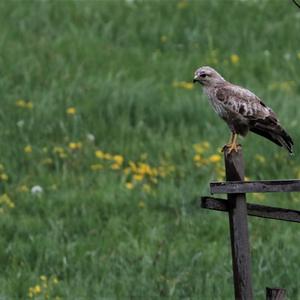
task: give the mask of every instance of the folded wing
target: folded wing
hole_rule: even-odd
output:
[[[236,116],[246,121],[248,125],[248,129],[253,132],[268,139],[278,145],[287,149],[291,153],[293,153],[293,140],[280,124],[274,112],[268,107],[254,94],[249,90],[227,83],[222,86],[218,87],[216,91],[216,97],[222,106],[228,111],[231,116]]]

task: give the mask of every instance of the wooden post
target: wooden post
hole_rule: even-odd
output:
[[[251,271],[250,248],[247,219],[247,206],[245,194],[228,194],[228,208],[232,255],[232,262],[234,278],[235,299],[242,300],[253,300],[251,277]],[[224,152],[226,176],[227,181],[244,181],[244,164],[241,146],[237,152],[233,151],[230,154],[226,148]]]
[[[266,291],[266,299],[269,300],[283,300],[285,299],[285,295],[286,291],[285,289],[277,288],[268,288],[267,286]]]

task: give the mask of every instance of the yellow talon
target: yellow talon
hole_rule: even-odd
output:
[[[226,150],[227,150],[229,154],[230,153],[233,151],[238,152],[238,147],[241,145],[236,143],[238,134],[233,133],[231,136],[230,140],[228,144],[224,145],[221,151],[224,152]]]

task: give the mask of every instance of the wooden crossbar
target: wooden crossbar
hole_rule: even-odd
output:
[[[222,193],[230,194],[251,193],[256,192],[254,193],[260,192],[264,193],[265,192],[300,192],[300,180],[264,180],[262,181],[238,181],[216,182],[210,182],[210,188],[211,194],[224,194]]]
[[[247,203],[247,214],[251,216],[266,218],[270,219],[274,219],[300,223],[300,211],[288,209],[267,206]],[[229,204],[227,200],[218,198],[206,197],[201,197],[201,207],[208,209],[227,212],[229,210],[228,206]]]

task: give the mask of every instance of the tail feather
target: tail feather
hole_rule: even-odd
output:
[[[256,122],[248,129],[253,132],[266,138],[270,140],[281,147],[283,147],[288,150],[288,152],[292,154],[293,152],[293,147],[294,143],[292,139],[287,132],[283,129],[279,123],[275,124],[266,123],[264,119],[263,121],[265,122]]]

